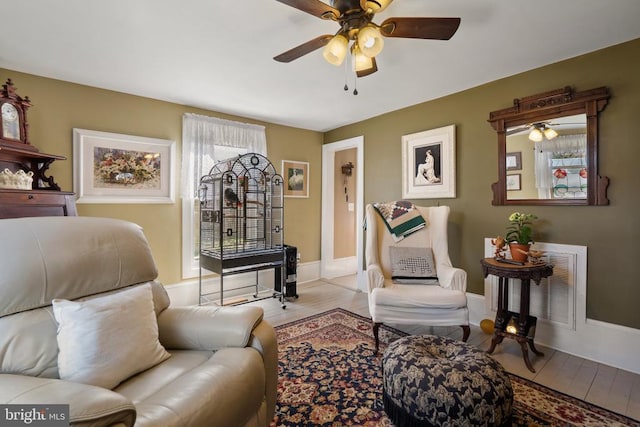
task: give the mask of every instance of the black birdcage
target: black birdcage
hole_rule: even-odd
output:
[[[271,268],[282,268],[284,257],[284,229],[283,180],[267,158],[257,153],[250,153],[218,162],[212,167],[209,173],[201,178],[199,190],[200,208],[200,267],[220,275],[220,299],[222,303],[223,279],[225,275]],[[201,286],[201,304],[203,301],[202,284]],[[257,287],[253,297],[259,293]]]

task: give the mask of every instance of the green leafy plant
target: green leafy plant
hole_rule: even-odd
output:
[[[513,242],[521,244],[525,244],[534,243],[532,236],[533,231],[531,226],[533,220],[537,219],[536,215],[514,212],[508,218],[511,225],[507,227],[507,231],[506,238],[507,242]]]

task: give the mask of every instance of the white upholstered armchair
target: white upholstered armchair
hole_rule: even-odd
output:
[[[466,271],[452,266],[448,251],[447,223],[450,210],[448,206],[430,207],[416,207],[425,221],[425,227],[396,242],[381,216],[371,204],[366,206],[366,267],[368,282],[368,293],[369,309],[372,319],[377,353],[379,345],[379,328],[381,324],[445,326],[462,326],[464,342],[470,334],[466,294],[467,276]],[[426,253],[428,259],[432,252],[433,264],[426,266],[430,277],[404,277],[398,269],[408,267],[413,271],[424,271],[424,260],[416,255],[416,251]]]

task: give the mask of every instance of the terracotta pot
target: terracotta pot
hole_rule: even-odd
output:
[[[528,258],[527,252],[528,253],[530,248],[530,244],[526,244],[510,243],[509,245],[511,256],[514,261],[527,262]]]

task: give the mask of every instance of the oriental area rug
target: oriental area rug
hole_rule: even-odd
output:
[[[369,319],[342,309],[336,309],[305,318],[276,328],[279,350],[279,377],[276,416],[270,427],[287,426],[363,426],[367,427],[394,426],[385,415],[382,400],[382,380],[381,355],[389,343],[405,335],[403,332],[384,326],[380,328],[380,352],[377,357],[374,353],[374,340]],[[550,389],[509,373],[514,393],[513,415],[512,426],[640,426],[639,422]]]

